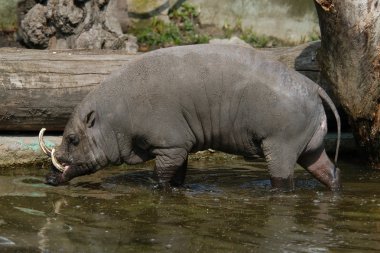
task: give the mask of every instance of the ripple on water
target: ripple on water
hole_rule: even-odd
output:
[[[0,246],[10,246],[15,245],[15,243],[9,239],[4,237],[0,236]]]
[[[344,164],[340,165],[343,175],[343,191],[335,194],[328,191],[303,171],[297,171],[295,177],[296,189],[292,192],[281,193],[269,191],[269,182],[265,166],[259,166],[239,160],[224,162],[191,162],[185,187],[168,192],[157,190],[150,166],[110,168],[95,174],[73,180],[68,186],[52,187],[43,184],[43,177],[34,171],[16,170],[10,174],[0,175],[0,246],[9,241],[22,249],[32,249],[37,252],[59,252],[62,248],[67,252],[184,252],[276,252],[372,252],[380,250],[380,180],[379,173]]]

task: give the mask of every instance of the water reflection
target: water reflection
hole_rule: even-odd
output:
[[[239,160],[212,162],[192,161],[186,187],[168,193],[155,190],[155,182],[151,180],[152,175],[150,167],[116,168],[108,169],[94,175],[77,179],[67,186],[54,188],[41,184],[44,171],[34,170],[19,170],[0,176],[0,250],[4,249],[8,252],[134,252],[138,251],[157,252],[313,252],[366,251],[370,252],[380,250],[380,190],[376,186],[380,181],[379,172],[356,168],[350,168],[351,164],[342,165],[344,189],[342,193],[336,194],[327,191],[302,170],[297,172],[297,190],[289,193],[274,193],[270,191],[264,163],[249,163]],[[7,240],[15,244],[1,244]]]

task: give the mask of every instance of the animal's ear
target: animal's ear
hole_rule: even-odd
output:
[[[86,119],[86,126],[89,128],[93,127],[95,123],[96,119],[95,111],[91,111],[87,114]]]

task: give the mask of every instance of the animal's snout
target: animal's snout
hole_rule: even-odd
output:
[[[63,183],[64,179],[63,181],[62,171],[61,173],[56,167],[52,165],[50,169],[50,172],[46,175],[45,179],[45,183],[49,185],[56,186],[57,186]]]

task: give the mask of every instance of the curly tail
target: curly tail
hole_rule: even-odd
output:
[[[338,156],[340,143],[341,135],[341,122],[340,117],[336,108],[333,102],[327,93],[320,87],[319,86],[318,91],[319,95],[329,106],[333,112],[336,119],[337,125],[337,139],[335,156],[334,161],[336,167],[337,164]]]

